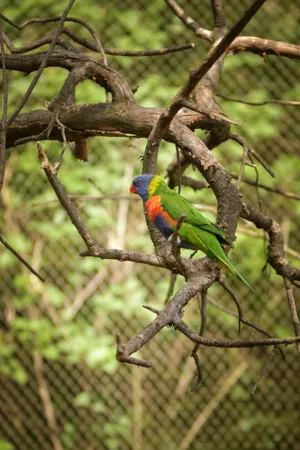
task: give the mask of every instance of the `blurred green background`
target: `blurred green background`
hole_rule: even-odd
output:
[[[78,253],[85,248],[75,229],[57,201],[40,168],[34,142],[8,151],[5,185],[2,196],[1,233],[48,281],[40,284],[4,247],[0,247],[0,450],[46,450],[189,449],[193,450],[254,449],[299,449],[300,394],[298,376],[300,368],[299,357],[294,347],[285,348],[286,362],[276,353],[253,396],[251,391],[272,349],[230,350],[204,348],[199,351],[205,379],[195,393],[190,390],[196,375],[191,353],[193,344],[173,329],[165,329],[140,352],[141,357],[154,363],[151,369],[120,365],[115,358],[115,336],[117,332],[128,340],[154,317],[142,307],[143,303],[162,309],[168,291],[170,275],[167,271],[129,263],[79,258]],[[143,106],[164,107],[208,51],[209,43],[194,38],[162,0],[152,1],[112,0],[108,3],[86,0],[76,2],[69,15],[85,20],[96,30],[104,47],[129,50],[162,48],[194,42],[197,49],[163,56],[142,58],[108,57],[109,64],[126,78],[132,88],[139,87],[135,97]],[[81,215],[94,238],[104,247],[153,252],[139,201],[123,199],[96,199],[107,194],[127,194],[132,178],[140,173],[145,140],[102,138],[89,139],[89,163],[77,161],[67,152],[59,175],[67,193],[89,197],[75,199]],[[253,107],[219,99],[219,104],[230,118],[243,123],[243,127],[233,130],[243,135],[274,170],[277,178],[273,178],[259,165],[245,168],[247,178],[287,192],[300,193],[299,107],[272,105]],[[294,336],[282,279],[269,269],[263,271],[266,245],[262,233],[241,219],[231,260],[255,289],[254,293],[228,274],[228,281],[238,294],[247,318],[259,324],[276,336]],[[300,100],[299,61],[273,56],[262,58],[248,52],[226,58],[220,93],[250,101],[263,101],[271,98]],[[300,202],[242,183],[241,190],[243,197],[278,221],[285,230],[287,258],[299,268],[300,250]],[[246,28],[244,34],[299,44],[300,1],[269,0]],[[207,337],[238,339],[237,319],[217,306],[236,312],[232,300],[218,285],[209,290]],[[2,13],[18,23],[33,17],[50,17],[62,14],[65,4],[46,0],[2,0]],[[47,68],[23,111],[31,111],[56,95],[67,74],[61,68]],[[17,47],[53,32],[55,24],[36,24],[19,31],[4,23],[4,31]],[[228,141],[213,152],[229,172],[239,173],[243,150],[236,144]],[[8,74],[10,114],[21,100],[34,74],[27,76],[12,72]],[[182,0],[180,4],[204,27],[211,28],[212,20],[209,1]],[[196,191],[183,187],[183,196],[200,205],[210,219],[214,221],[215,199],[209,190]],[[87,80],[77,88],[77,103],[90,103],[104,100],[103,90]],[[230,27],[251,1],[227,0],[223,3]],[[198,303],[196,299],[184,309],[189,326],[198,331],[200,320]],[[175,151],[172,145],[163,143],[159,155],[159,172],[162,176]],[[55,161],[61,147],[59,143],[47,141],[44,145],[51,160]],[[68,27],[83,37],[92,39],[79,24],[67,23]],[[260,336],[243,326],[241,338]],[[189,168],[187,174],[200,181],[201,175]],[[177,289],[184,282],[178,278]]]

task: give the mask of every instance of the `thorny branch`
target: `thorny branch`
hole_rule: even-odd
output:
[[[265,0],[254,0],[251,6],[226,34],[226,22],[221,0],[211,0],[215,30],[207,30],[187,15],[175,0],[165,0],[170,8],[198,37],[206,39],[212,43],[211,51],[199,67],[190,73],[189,79],[164,111],[157,108],[144,108],[136,103],[132,91],[125,80],[113,69],[82,54],[71,44],[61,37],[62,33],[86,48],[102,53],[104,59],[108,49],[103,49],[95,31],[80,19],[66,17],[74,1],[70,1],[62,17],[47,19],[32,19],[19,26],[1,14],[2,19],[19,29],[31,24],[59,21],[59,27],[51,38],[51,44],[47,52],[20,56],[19,53],[41,46],[42,39],[17,50],[4,35],[1,44],[1,65],[4,70],[15,70],[27,73],[37,71],[34,81],[17,109],[8,122],[3,118],[2,133],[7,122],[7,148],[22,142],[36,140],[41,136],[47,139],[56,139],[66,141],[85,143],[89,136],[101,135],[149,137],[143,161],[143,172],[155,173],[159,144],[163,138],[175,144],[180,151],[169,173],[171,181],[173,170],[176,174],[172,183],[178,178],[184,183],[190,181],[181,174],[190,163],[201,172],[205,179],[200,187],[211,187],[218,201],[218,224],[233,235],[235,231],[238,217],[243,217],[266,231],[269,236],[268,263],[285,279],[289,304],[293,304],[291,283],[299,286],[300,272],[284,258],[283,232],[277,223],[249,205],[243,205],[238,191],[231,181],[231,177],[212,154],[210,150],[229,138],[234,139],[246,148],[272,175],[272,171],[241,137],[230,133],[230,125],[237,122],[225,116],[215,101],[224,59],[227,53],[246,50],[258,53],[283,54],[288,57],[300,59],[300,50],[298,46],[250,37],[237,37]],[[124,261],[129,261],[161,267],[183,276],[186,281],[182,288],[173,296],[163,310],[148,309],[156,314],[155,319],[127,343],[123,343],[121,337],[117,336],[117,357],[119,361],[150,367],[151,363],[130,356],[149,342],[163,327],[172,326],[194,342],[198,351],[200,345],[225,348],[237,348],[300,343],[296,309],[291,308],[296,337],[292,338],[275,339],[266,331],[245,319],[235,294],[227,289],[237,306],[239,321],[266,335],[267,339],[229,340],[208,339],[203,336],[206,318],[206,294],[202,298],[202,322],[200,334],[194,332],[183,322],[184,308],[199,292],[206,293],[208,289],[220,276],[219,266],[208,258],[193,260],[179,257],[182,264],[178,264],[175,248],[151,229],[151,235],[155,244],[156,256],[114,249],[102,249],[92,238],[80,217],[76,207],[64,190],[57,176],[56,166],[50,164],[39,141],[37,145],[42,168],[49,182],[84,242],[87,248],[81,255]],[[19,115],[44,68],[49,66],[62,67],[69,71],[69,75],[57,96],[48,107],[48,111],[36,111]],[[112,94],[112,103],[88,105],[75,105],[75,86],[89,78]],[[90,43],[65,27],[64,22],[77,22],[85,27],[94,39],[95,43]],[[152,50],[132,53],[115,50],[110,53],[134,56],[147,56],[175,51],[175,48],[159,50],[157,54]],[[210,132],[203,143],[193,132],[197,127]],[[63,46],[68,52],[55,52],[54,48],[56,44]],[[4,55],[4,41],[13,54]],[[238,184],[243,181],[243,165]],[[195,89],[194,99],[189,98]],[[181,110],[185,106],[191,110]]]

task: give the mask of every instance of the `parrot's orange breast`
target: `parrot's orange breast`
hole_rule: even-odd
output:
[[[176,226],[177,222],[169,213],[164,210],[161,204],[160,198],[159,194],[158,196],[154,196],[149,199],[149,200],[145,202],[145,206],[151,223],[156,224],[156,223],[158,219],[162,220],[165,224],[171,227],[172,227]]]

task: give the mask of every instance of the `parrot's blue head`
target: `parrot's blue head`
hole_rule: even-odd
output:
[[[156,175],[150,174],[144,174],[139,176],[134,179],[130,188],[130,193],[138,194],[138,195],[142,198],[143,202],[147,201],[150,195],[149,190],[149,185],[152,180],[155,176]]]

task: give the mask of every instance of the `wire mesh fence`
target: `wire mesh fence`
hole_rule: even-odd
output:
[[[78,450],[153,449],[181,450],[238,449],[300,449],[300,398],[298,377],[300,362],[295,348],[285,348],[285,362],[277,351],[271,359],[253,396],[251,392],[271,353],[271,349],[232,350],[200,348],[203,381],[196,391],[191,391],[196,374],[191,352],[194,345],[173,328],[165,329],[141,350],[142,358],[154,363],[151,369],[122,365],[115,361],[115,335],[119,332],[124,340],[131,338],[153,318],[152,313],[143,309],[143,303],[162,309],[168,290],[170,275],[166,270],[146,266],[78,257],[83,244],[52,194],[38,166],[32,143],[9,153],[2,203],[3,232],[47,279],[47,285],[42,285],[8,254],[4,247],[0,249],[1,278],[0,387],[0,450],[74,449]],[[267,105],[264,110],[219,99],[219,103],[226,114],[244,124],[241,132],[277,174],[274,180],[259,166],[259,182],[289,193],[297,193],[299,186],[299,107]],[[109,5],[95,5],[95,11],[86,11],[87,22],[97,12],[100,18],[95,27],[104,47],[131,49],[179,45],[196,39],[161,0],[146,6],[143,1],[112,0]],[[282,280],[268,269],[263,272],[265,245],[263,235],[241,221],[232,261],[243,266],[243,273],[255,287],[254,295],[236,280],[228,278],[232,287],[238,292],[246,317],[277,336],[294,335]],[[144,142],[131,143],[98,138],[91,142],[90,164],[74,163],[71,155],[66,154],[60,177],[69,193],[93,196],[112,193],[126,194],[134,171],[138,171]],[[300,94],[298,61],[280,57],[260,58],[243,52],[226,60],[220,91],[223,95],[254,101],[270,98],[297,100]],[[140,84],[135,98],[143,105],[164,106],[210,47],[199,40],[195,51],[131,60],[120,57],[109,57],[109,64],[123,74],[133,88]],[[95,238],[104,246],[152,251],[139,203],[133,200],[83,200],[78,197],[75,201]],[[280,223],[285,231],[287,256],[297,265],[300,259],[299,248],[300,209],[297,200],[242,183],[241,190],[246,201],[253,201]],[[262,15],[253,19],[245,30],[246,34],[296,43],[299,36],[297,21],[300,3],[271,0],[264,7]],[[218,285],[209,290],[207,336],[238,339],[238,322],[232,301]],[[233,143],[224,143],[216,152],[217,159],[232,172],[238,173],[242,157],[241,150]],[[209,2],[181,2],[187,13],[208,27],[213,26]],[[249,1],[228,0],[224,3],[229,25],[233,24]],[[185,308],[185,319],[196,332],[200,323],[198,299]],[[45,1],[45,10],[29,1],[25,16],[58,14],[55,8]],[[209,190],[198,193],[186,192],[191,200],[214,207],[214,198]],[[171,146],[166,146],[159,162],[162,172],[174,151]],[[90,98],[88,82],[78,88],[78,99]],[[41,90],[31,102],[42,102],[48,94],[48,78],[41,83],[46,95],[41,99]],[[241,337],[259,337],[258,332],[242,326]],[[256,172],[249,166],[245,174],[255,182]],[[6,6],[12,14],[21,6],[16,2]],[[50,156],[60,147],[47,146]],[[17,83],[12,75],[12,86]],[[72,14],[76,16],[76,4]]]

